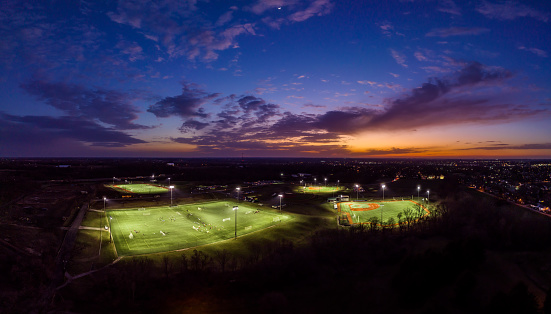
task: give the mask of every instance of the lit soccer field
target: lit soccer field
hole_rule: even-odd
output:
[[[165,193],[171,191],[166,187],[156,185],[143,183],[138,183],[136,184],[124,184],[108,185],[116,190],[120,191],[133,193],[138,194],[154,194]]]
[[[118,256],[144,254],[176,250],[230,239],[234,237],[235,215],[233,208],[234,204],[238,206],[237,217],[237,235],[239,236],[266,228],[276,224],[283,223],[292,219],[290,216],[278,212],[274,210],[255,207],[254,204],[219,201],[213,202],[187,205],[155,207],[142,209],[111,210],[106,214],[112,218],[112,232]]]
[[[342,187],[332,186],[305,186],[307,187],[302,186],[295,189],[298,191],[302,191],[308,193],[330,193],[339,191],[343,188]]]
[[[419,204],[411,200],[398,201],[396,200],[391,200],[389,201],[371,201],[349,202],[343,202],[339,203],[339,212],[348,216],[350,222],[355,224],[368,222],[372,217],[376,217],[380,221],[382,213],[382,219],[386,222],[389,218],[394,218],[395,222],[398,223],[398,214],[408,208],[409,208],[416,212],[414,208]],[[421,205],[425,215],[429,213],[425,207]]]

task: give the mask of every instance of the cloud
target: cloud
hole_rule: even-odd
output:
[[[184,83],[182,89],[182,94],[173,97],[169,96],[164,98],[149,107],[147,111],[153,113],[156,117],[165,118],[172,116],[178,116],[186,118],[189,117],[206,117],[208,116],[201,107],[203,105],[220,96],[220,94],[216,93],[209,94],[199,88],[194,84]]]
[[[429,151],[429,149],[415,148],[399,148],[394,147],[387,149],[369,149],[361,151],[356,151],[353,153],[357,155],[368,156],[385,156],[406,155],[417,154],[421,153],[425,153]]]
[[[513,20],[517,18],[524,17],[530,17],[543,22],[548,22],[550,18],[550,14],[545,12],[541,12],[525,5],[521,4],[511,1],[506,1],[502,3],[491,3],[487,1],[483,1],[475,10],[489,18],[501,20]]]
[[[471,62],[447,78],[433,78],[420,87],[413,89],[409,95],[395,99],[386,99],[387,106],[385,110],[375,110],[358,107],[349,108],[338,111],[330,111],[316,117],[316,121],[311,124],[318,128],[341,134],[353,134],[373,130],[408,130],[441,125],[473,123],[496,123],[507,122],[522,119],[549,112],[544,109],[532,109],[528,106],[503,103],[495,98],[499,95],[488,94],[484,89],[490,86],[498,86],[513,75],[508,71],[499,67],[486,66],[476,62]]]
[[[425,35],[428,37],[443,37],[443,38],[451,36],[456,36],[475,35],[479,35],[491,31],[487,28],[477,27],[451,27],[449,28],[444,28],[434,29]]]
[[[530,48],[523,46],[519,46],[518,49],[521,50],[528,51],[533,53],[541,57],[545,57],[545,59],[548,55],[546,51],[536,48]]]
[[[418,61],[428,61],[428,59],[423,53],[418,51],[419,52],[415,52],[414,55]]]
[[[19,136],[32,141],[37,134],[39,141],[44,141],[48,144],[71,141],[83,142],[92,146],[111,147],[123,147],[134,144],[145,143],[145,141],[135,138],[123,132],[104,127],[95,122],[82,117],[66,116],[57,117],[41,116],[19,116],[0,113],[0,120],[14,127],[11,132],[15,130],[14,135],[6,134],[2,134],[3,141],[8,141]],[[4,132],[4,127],[0,132]],[[78,155],[76,152],[72,155]]]
[[[438,11],[447,13],[455,15],[461,15],[461,11],[460,9],[454,1],[450,0],[441,0],[437,8]]]
[[[295,4],[296,1],[292,0],[258,0],[255,4],[247,8],[246,9],[258,15],[262,14],[266,11],[269,10],[273,10],[282,7],[284,7]]]
[[[21,88],[30,94],[45,102],[49,105],[60,110],[72,116],[91,121],[96,119],[104,123],[112,125],[116,128],[125,130],[132,129],[146,129],[151,127],[144,126],[132,122],[138,118],[139,111],[130,102],[134,99],[129,94],[113,90],[103,89],[99,88],[95,89],[88,89],[79,85],[56,82],[52,83],[41,80],[33,80],[25,84],[21,84]]]
[[[290,15],[288,19],[293,22],[301,22],[306,20],[314,16],[322,16],[328,14],[331,10],[333,6],[330,0],[313,0],[307,8],[301,11],[298,11]]]
[[[462,150],[517,150],[551,150],[551,143],[531,143],[529,144],[516,145],[504,144],[498,144],[490,146],[482,146],[459,149]]]
[[[402,54],[393,49],[390,49],[391,55],[395,60],[398,64],[406,68],[409,66],[405,63],[405,55]]]
[[[302,22],[316,16],[321,16],[329,14],[333,7],[333,3],[329,0],[307,0],[307,6],[299,9],[287,16],[283,16],[274,18],[269,16],[262,18],[262,21],[271,28],[278,29],[284,24],[288,24]],[[275,9],[281,7],[289,7],[289,10],[294,10],[298,7],[300,7],[300,2],[293,0],[259,0],[251,7],[247,9],[259,15],[270,9]]]

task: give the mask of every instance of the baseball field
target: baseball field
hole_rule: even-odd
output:
[[[182,205],[172,207],[167,206],[118,210],[111,210],[107,212],[107,216],[110,221],[113,239],[117,252],[119,256],[144,254],[177,250],[216,242],[234,238],[236,231],[238,236],[257,231],[291,220],[291,216],[266,208],[259,208],[250,203],[240,203],[229,201],[217,201],[213,202]],[[233,210],[237,205],[237,211]]]
[[[368,201],[346,202],[338,203],[338,208],[339,214],[347,216],[350,224],[370,223],[370,220],[376,217],[379,225],[381,221],[382,216],[383,226],[389,219],[393,218],[396,224],[399,222],[399,215],[405,219],[409,214],[404,214],[410,210],[412,216],[418,217],[420,212],[422,216],[430,214],[429,213],[428,209],[423,205],[412,200],[390,200],[388,201]]]

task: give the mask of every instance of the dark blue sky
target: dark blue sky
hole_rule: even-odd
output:
[[[508,157],[551,158],[551,3],[540,1],[343,1],[321,0],[191,1],[41,1],[34,3],[7,0],[0,3],[0,156],[106,156],[177,156],[185,157],[218,156],[394,157]]]

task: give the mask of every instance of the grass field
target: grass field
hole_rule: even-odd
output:
[[[124,192],[138,194],[156,194],[170,192],[169,188],[152,184],[142,183],[135,184],[122,184],[110,185],[108,186],[120,192]]]
[[[389,201],[370,201],[348,202],[344,202],[338,203],[339,209],[338,208],[340,214],[347,215],[350,223],[354,224],[367,223],[375,216],[381,222],[381,214],[383,222],[387,221],[392,217],[397,224],[398,222],[398,214],[401,213],[404,215],[404,210],[411,209],[413,213],[417,212],[414,208],[421,204],[411,200],[406,200],[402,201],[398,200],[391,200]],[[430,212],[422,205],[420,205],[426,216]]]
[[[340,191],[344,188],[343,187],[331,186],[301,186],[296,188],[297,192],[316,193],[330,193]]]
[[[266,228],[293,219],[288,215],[282,214],[274,210],[264,208],[260,209],[252,204],[248,203],[237,203],[230,201],[217,201],[205,203],[182,205],[172,207],[166,206],[141,209],[110,210],[107,214],[111,219],[113,237],[118,255],[136,255],[177,250],[216,242],[233,238],[235,227],[235,213],[232,206],[239,206],[237,213],[237,236],[239,236]]]

